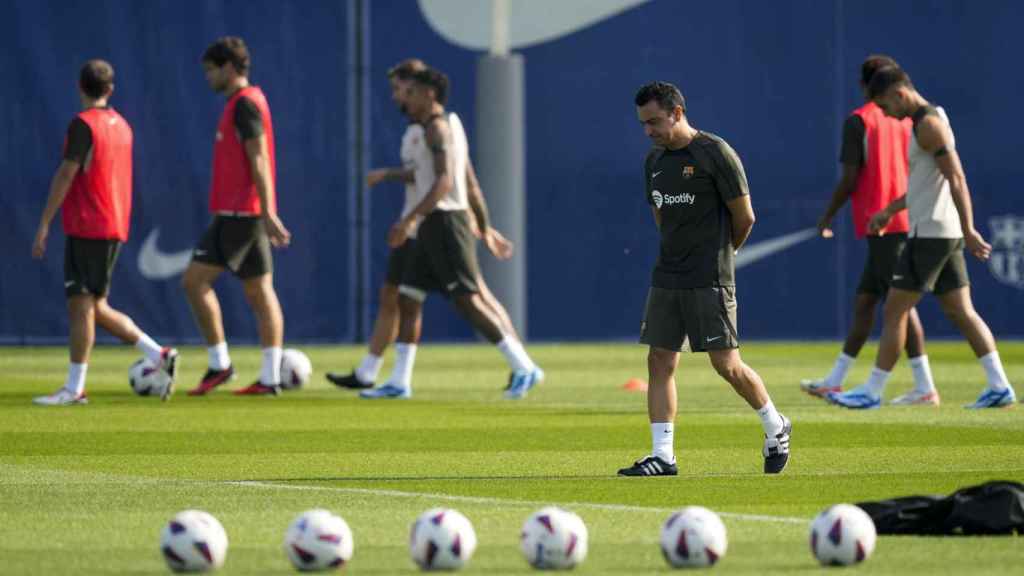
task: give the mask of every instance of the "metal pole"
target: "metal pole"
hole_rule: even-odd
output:
[[[349,149],[348,168],[350,177],[348,191],[350,218],[352,222],[350,233],[350,288],[352,292],[352,331],[344,338],[358,341],[365,341],[371,326],[369,306],[371,297],[369,243],[370,199],[364,184],[365,175],[368,169],[370,138],[368,126],[369,108],[369,47],[370,33],[368,0],[348,0],[347,13],[349,33],[348,51],[349,83]]]
[[[516,243],[515,256],[508,262],[499,262],[486,253],[481,255],[481,264],[484,276],[495,295],[505,306],[520,336],[525,339],[527,332],[527,301],[526,286],[527,256],[525,181],[525,129],[524,60],[520,54],[499,56],[485,55],[478,61],[476,103],[476,162],[482,187],[490,210],[492,225]]]

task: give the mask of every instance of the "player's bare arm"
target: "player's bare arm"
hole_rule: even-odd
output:
[[[402,167],[389,167],[385,168],[375,169],[367,173],[366,180],[367,186],[373,187],[383,182],[390,181],[395,181],[403,183],[410,184],[415,181],[414,170]]]
[[[832,220],[838,212],[847,201],[855,189],[860,170],[860,165],[843,163],[842,168],[842,174],[834,189],[830,202],[825,212],[817,223],[817,227],[822,237],[829,238],[833,237],[832,224]]]
[[[651,208],[655,223],[657,228],[660,230],[662,222],[661,214],[656,207],[652,206]]]
[[[399,247],[406,241],[418,221],[428,215],[442,198],[450,191],[453,185],[452,175],[449,168],[449,160],[451,152],[448,146],[450,129],[447,122],[442,116],[433,119],[425,128],[425,140],[433,158],[433,165],[436,177],[430,191],[409,214],[393,226],[389,234],[389,244],[393,247]]]
[[[868,225],[869,232],[873,234],[886,227],[891,219],[899,212],[906,209],[906,196],[905,194],[894,200],[882,210],[872,216]]]
[[[51,181],[50,190],[46,205],[42,213],[32,249],[33,258],[41,259],[45,254],[48,232],[50,224],[60,208],[81,165],[76,161],[64,159],[55,172]]]
[[[987,260],[991,253],[991,247],[974,227],[972,202],[964,171],[953,141],[948,125],[937,116],[929,115],[918,125],[917,140],[922,149],[932,154],[940,171],[949,182],[951,194],[959,216],[967,250],[981,260]]]
[[[749,195],[745,194],[726,202],[726,205],[731,215],[732,239],[732,243],[734,250],[738,250],[744,243],[749,236],[755,221],[755,215],[751,204]]]
[[[271,177],[268,159],[267,143],[265,134],[244,140],[244,146],[249,162],[252,177],[259,195],[262,208],[262,217],[271,242],[275,246],[286,246],[290,243],[291,235],[280,220],[274,210],[271,200],[275,193]]]
[[[490,224],[488,209],[472,161],[467,157],[466,177],[468,192],[468,199],[471,209],[471,213],[476,223],[477,233],[492,254],[497,258],[503,260],[510,258],[514,251],[514,244],[503,236],[500,232],[493,228]]]

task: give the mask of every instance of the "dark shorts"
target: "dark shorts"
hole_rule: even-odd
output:
[[[270,242],[261,218],[257,216],[234,216],[216,215],[193,252],[192,261],[228,269],[238,277],[244,279],[260,276],[272,272],[273,266]]]
[[[651,287],[648,294],[640,336],[640,343],[668,350],[697,352],[738,348],[736,316],[737,307],[734,287],[714,287],[687,289],[668,289]]]
[[[65,243],[64,274],[65,295],[69,297],[86,294],[102,297],[109,293],[113,269],[119,254],[121,244],[118,240],[90,239],[68,236]]]
[[[879,297],[884,297],[890,287],[895,270],[905,246],[907,239],[907,235],[903,233],[878,236],[871,236],[867,237],[868,249],[868,256],[857,289],[857,293],[873,294]]]
[[[860,276],[860,282],[857,286],[857,294],[872,294],[883,298],[888,291],[900,257],[906,244],[906,234],[888,234],[884,236],[867,236],[867,259],[864,263],[864,271]]]
[[[909,238],[893,276],[892,287],[913,292],[931,292],[938,295],[970,285],[964,255],[964,239],[922,238]]]
[[[434,210],[420,224],[416,241],[402,278],[401,285],[422,292],[437,291],[447,295],[454,293],[475,293],[479,291],[476,280],[479,274],[479,268],[476,252],[476,239],[470,229],[468,215],[465,211],[450,211]]]
[[[394,286],[399,286],[402,282],[405,270],[409,265],[415,249],[416,239],[410,238],[401,246],[391,250],[388,257],[387,270],[385,282]]]

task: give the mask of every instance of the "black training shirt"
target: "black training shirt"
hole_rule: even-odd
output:
[[[661,215],[661,238],[659,255],[652,277],[652,286],[669,289],[681,289],[735,285],[731,217],[726,202],[750,193],[741,160],[726,142],[713,134],[700,132],[686,147],[675,151],[657,147],[648,152],[644,172],[647,200]]]

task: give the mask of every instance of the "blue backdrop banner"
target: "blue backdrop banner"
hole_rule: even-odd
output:
[[[831,241],[807,233],[824,209],[838,175],[840,134],[845,116],[862,102],[856,80],[861,60],[870,53],[890,53],[908,70],[922,94],[947,109],[973,195],[976,226],[995,247],[991,261],[968,263],[977,308],[998,337],[1024,336],[1024,205],[1019,192],[1024,165],[1017,160],[1016,130],[1006,129],[1024,87],[1016,62],[1024,51],[1024,4],[1005,0],[978,3],[862,1],[718,2],[607,0],[596,13],[552,1],[537,15],[526,11],[543,3],[510,3],[512,48],[525,57],[529,335],[536,340],[635,339],[658,240],[643,193],[640,164],[649,145],[636,118],[632,98],[638,85],[654,79],[673,81],[683,90],[692,124],[729,140],[744,162],[758,219],[737,276],[741,338],[841,338],[848,327],[852,300],[866,252],[843,211]],[[402,192],[396,184],[365,191],[358,181],[361,166],[395,166],[405,121],[391,103],[385,71],[402,58],[419,57],[451,76],[450,108],[460,114],[472,144],[475,134],[475,69],[489,34],[488,3],[471,0],[269,0],[30,2],[4,0],[0,60],[11,81],[0,84],[0,161],[6,181],[0,203],[6,224],[0,230],[5,255],[0,283],[0,340],[7,342],[64,341],[67,330],[61,283],[63,239],[55,222],[45,261],[31,261],[30,246],[68,123],[77,110],[77,69],[89,57],[107,58],[118,70],[113,104],[135,128],[135,206],[130,237],[115,273],[111,301],[153,335],[172,342],[199,339],[179,284],[180,270],[205,227],[212,136],[223,99],[208,90],[198,59],[211,40],[228,33],[245,37],[253,56],[252,80],[265,90],[273,110],[277,140],[279,207],[295,243],[275,256],[275,281],[286,317],[286,338],[293,341],[353,341],[367,328],[360,315],[372,316],[375,294],[387,266],[386,233],[400,211]],[[236,281],[217,284],[230,341],[254,341],[256,329]],[[425,338],[457,340],[474,337],[443,299],[434,296],[426,309]],[[929,337],[955,336],[956,331],[930,298],[919,308]],[[368,56],[365,70],[354,53]]]

